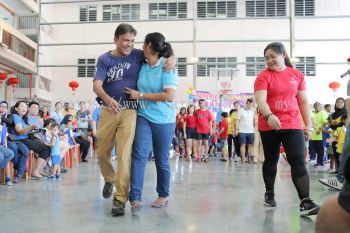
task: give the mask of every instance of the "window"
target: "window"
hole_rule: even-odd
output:
[[[171,2],[167,3],[149,3],[149,19],[178,19],[187,18],[187,2]]]
[[[131,20],[138,20],[140,17],[140,5],[138,4],[123,4],[121,5],[103,5],[103,21],[112,21]]]
[[[78,77],[94,77],[95,67],[95,59],[78,59]]]
[[[297,69],[301,71],[304,75],[305,76],[316,76],[316,61],[315,57],[298,57],[299,61],[295,66]]]
[[[286,16],[286,0],[247,0],[246,3],[246,16],[249,17],[271,17]]]
[[[314,8],[314,0],[295,0],[295,16],[314,16],[315,9]]]
[[[246,76],[257,76],[260,72],[264,70],[266,66],[265,63],[265,58],[263,57],[246,57]]]
[[[229,18],[236,17],[237,11],[236,5],[236,1],[209,1],[207,2],[197,2],[197,17],[200,18]]]
[[[197,76],[205,76],[209,77],[210,75],[210,69],[213,68],[237,68],[237,58],[235,57],[209,57],[205,58],[201,57],[200,59],[199,57],[199,63],[197,66]],[[205,63],[207,64],[202,64]]]
[[[81,22],[92,21],[96,21],[97,19],[97,7],[95,6],[80,6],[80,20]]]
[[[178,67],[178,74],[180,77],[184,77],[187,76],[187,65],[185,64],[180,64],[182,63],[186,63],[187,61],[186,57],[180,57],[177,59]]]

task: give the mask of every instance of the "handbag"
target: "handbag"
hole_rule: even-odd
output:
[[[44,129],[35,129],[31,131],[28,134],[29,138],[35,140],[42,142],[46,142],[46,138],[45,133],[46,135],[46,130]]]

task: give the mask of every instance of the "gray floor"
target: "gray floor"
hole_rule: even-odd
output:
[[[171,192],[168,209],[151,209],[150,204],[156,196],[155,189],[155,182],[156,174],[153,162],[149,162],[147,167],[143,198],[146,207],[136,216],[131,215],[129,203],[126,208],[127,212],[124,217],[110,217],[111,199],[103,199],[101,193],[103,182],[96,161],[92,159],[86,164],[81,164],[65,175],[61,181],[36,181],[24,182],[12,187],[0,186],[0,233],[33,232],[55,232],[84,233],[97,232],[101,233],[116,232],[186,232],[190,233],[203,232],[248,232],[288,233],[313,232],[316,217],[308,218],[299,218],[299,201],[290,177],[289,166],[285,163],[280,163],[278,175],[276,179],[276,194],[277,208],[268,208],[263,205],[264,186],[261,174],[261,164],[255,165],[235,163],[231,161],[226,163],[213,159],[208,163],[190,163],[174,157],[171,161],[172,172],[171,179]],[[309,165],[312,198],[318,203],[322,203],[326,198],[337,193],[319,184],[316,179],[327,176],[327,168],[316,169]]]

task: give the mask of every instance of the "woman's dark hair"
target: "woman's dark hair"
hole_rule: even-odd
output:
[[[58,104],[61,104],[62,107],[62,105],[61,102],[56,102],[55,104],[55,108]]]
[[[15,114],[19,115],[16,109],[14,108],[18,108],[21,103],[23,103],[27,105],[28,106],[26,101],[22,100],[18,100],[20,101],[17,101],[13,107],[12,109],[11,107],[11,114]],[[22,118],[27,125],[28,123],[28,109],[27,112]]]
[[[165,38],[161,33],[155,32],[147,34],[144,41],[146,44],[151,43],[151,48],[154,52],[159,53],[158,56],[159,58],[162,57],[168,58],[169,57],[173,54],[173,51],[171,46],[167,41],[166,43]]]
[[[279,54],[284,54],[285,56],[284,62],[286,66],[294,68],[291,62],[289,57],[288,56],[285,48],[283,44],[279,42],[274,42],[269,44],[268,44],[264,50],[264,57],[265,55],[267,50],[271,49],[272,50],[276,53]]]
[[[229,112],[230,117],[234,111],[235,113],[235,109],[231,109]]]
[[[120,24],[119,24],[115,31],[114,35],[117,39],[120,35],[127,33],[131,33],[135,35],[135,36],[137,35],[137,31],[136,30],[132,25],[124,23]]]
[[[343,115],[341,118],[341,121],[346,121],[347,119],[347,115]]]
[[[184,110],[185,112],[184,114],[186,114],[186,109],[185,107],[181,107],[179,113],[179,114],[183,114],[181,112]]]
[[[191,107],[193,107],[195,112],[195,107],[196,109],[195,105],[191,104],[187,107],[187,114],[189,114],[189,111]]]
[[[69,118],[73,116],[70,114],[66,114],[62,120],[61,122],[61,126],[63,123],[65,125],[68,120],[69,122]]]
[[[44,119],[44,123],[43,127],[46,128],[49,124],[56,123],[56,122],[53,118],[49,118],[45,120]]]

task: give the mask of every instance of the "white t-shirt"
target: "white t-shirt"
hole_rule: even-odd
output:
[[[240,108],[237,115],[237,120],[239,120],[239,133],[254,133],[254,118],[255,110],[253,109],[248,109]]]

